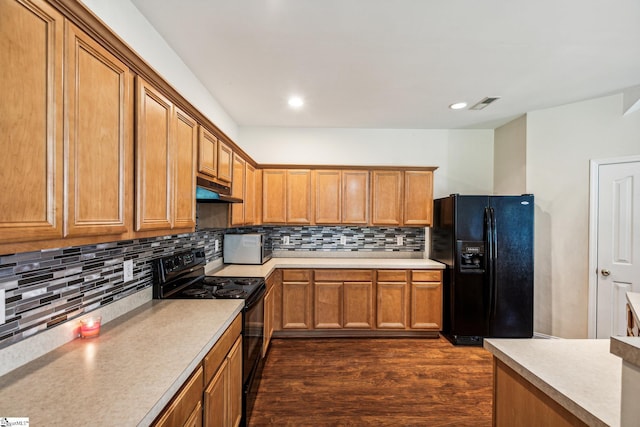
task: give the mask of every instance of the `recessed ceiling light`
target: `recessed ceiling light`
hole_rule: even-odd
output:
[[[467,105],[467,103],[465,102],[459,102],[450,105],[449,108],[455,110],[464,109]]]
[[[304,101],[301,97],[297,96],[291,96],[288,101],[288,105],[293,108],[300,108],[304,105]]]

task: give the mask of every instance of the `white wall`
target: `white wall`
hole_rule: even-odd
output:
[[[172,86],[186,99],[228,136],[233,140],[237,140],[237,125],[234,121],[156,30],[129,0],[83,0],[84,4],[134,50]]]
[[[535,331],[567,338],[587,338],[588,313],[588,238],[589,194],[589,160],[640,154],[640,112],[622,116],[623,98],[620,94],[548,109],[527,113],[526,147],[527,169],[527,192],[534,194],[536,199],[535,276]]]
[[[239,142],[243,149],[259,163],[266,164],[388,165],[405,166],[437,166],[434,176],[434,197],[446,196],[451,193],[476,194],[491,194],[493,187],[493,130],[452,130],[305,128],[239,127]]]
[[[522,194],[526,192],[526,115],[505,124],[495,130],[494,147],[494,182],[493,187],[494,194],[504,195],[513,194]]]

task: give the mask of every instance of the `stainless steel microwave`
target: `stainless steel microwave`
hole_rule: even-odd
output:
[[[246,234],[225,234],[223,242],[223,262],[226,264],[262,264],[269,260],[272,256],[272,250],[266,248],[266,239],[264,234],[260,233],[248,233]]]

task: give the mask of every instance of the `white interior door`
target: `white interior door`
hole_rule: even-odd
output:
[[[640,292],[640,161],[629,162],[602,164],[598,166],[597,257],[597,265],[596,338],[605,338],[615,335],[626,335],[626,291]]]

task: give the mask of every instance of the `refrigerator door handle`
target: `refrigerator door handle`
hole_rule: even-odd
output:
[[[491,232],[490,236],[491,244],[490,243],[491,249],[490,259],[491,267],[491,280],[490,284],[491,288],[490,293],[491,298],[490,301],[490,319],[495,318],[497,306],[497,292],[498,294],[496,273],[497,267],[497,260],[498,254],[497,250],[498,240],[496,222],[494,207],[489,208],[490,220],[491,225],[490,226]]]
[[[485,314],[488,329],[490,325],[490,318],[492,317],[494,296],[494,265],[493,256],[494,252],[493,245],[494,241],[493,237],[492,222],[492,208],[486,207],[484,211],[484,236],[487,256],[486,259],[486,275],[488,290],[488,306]]]

